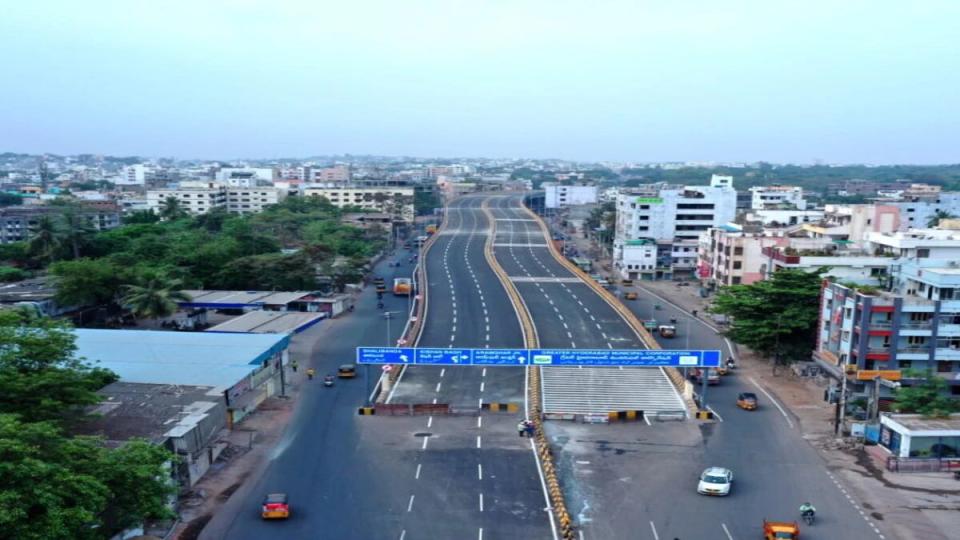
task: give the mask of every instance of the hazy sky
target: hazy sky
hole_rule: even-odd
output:
[[[0,21],[0,151],[125,154],[209,158],[299,156],[338,153],[437,156],[550,157],[587,160],[808,161],[937,163],[960,162],[960,1],[811,1],[436,0],[170,1],[31,0],[3,2]]]

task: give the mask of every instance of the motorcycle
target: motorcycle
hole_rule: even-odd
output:
[[[802,519],[808,526],[812,526],[815,520],[815,513],[810,511],[802,513]]]
[[[324,377],[324,386],[328,387],[332,387],[334,384],[334,378],[332,375],[328,375]]]

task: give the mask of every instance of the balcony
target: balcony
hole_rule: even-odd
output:
[[[800,255],[788,255],[774,246],[762,247],[762,254],[765,256],[786,264],[800,264]]]
[[[897,349],[898,356],[904,354],[919,354],[928,355],[931,348],[922,346],[920,347],[902,347]]]

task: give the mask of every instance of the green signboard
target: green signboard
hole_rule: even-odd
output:
[[[641,197],[637,198],[635,202],[641,204],[660,204],[664,202],[662,198],[655,197],[647,198]]]

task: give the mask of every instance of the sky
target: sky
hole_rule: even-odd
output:
[[[960,2],[932,0],[757,1],[481,0],[464,1],[202,0],[33,0],[4,3],[0,26],[0,151],[159,156],[218,159],[291,157],[348,153],[409,156],[558,158],[588,161],[735,161],[875,163],[960,163]]]

